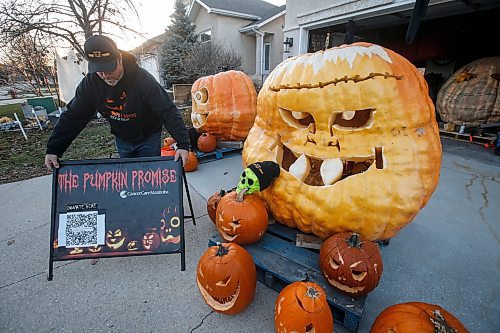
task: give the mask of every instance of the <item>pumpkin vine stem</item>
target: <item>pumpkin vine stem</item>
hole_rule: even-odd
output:
[[[225,255],[229,253],[228,249],[225,247],[224,247],[222,243],[218,243],[218,247],[217,251],[216,256],[221,256]]]
[[[322,294],[321,293],[317,291],[314,287],[309,287],[311,286],[307,287],[306,296],[308,296],[310,298],[320,298],[318,297]]]
[[[244,196],[248,190],[248,188],[245,188],[243,189],[237,194],[236,199],[237,202],[242,202],[244,197]]]
[[[361,244],[360,237],[361,236],[357,233],[352,233],[352,234],[347,241],[347,242],[350,247],[354,247],[359,248]]]
[[[449,326],[445,319],[441,314],[439,310],[436,310],[431,313],[435,316],[428,319],[434,324],[434,333],[456,333],[459,332],[455,329]]]

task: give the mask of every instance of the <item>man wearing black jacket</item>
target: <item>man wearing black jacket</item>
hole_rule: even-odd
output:
[[[117,150],[121,158],[132,157],[160,156],[161,142],[161,130],[163,125],[177,142],[176,161],[181,156],[183,163],[187,159],[190,143],[187,129],[180,113],[166,92],[147,71],[139,67],[134,56],[127,52],[118,50],[114,42],[108,37],[96,35],[87,39],[84,46],[85,54],[87,58],[89,72],[78,86],[74,98],[67,104],[67,111],[63,112],[48,141],[46,150],[45,163],[49,171],[54,167],[59,168],[58,160],[77,136],[94,116],[97,111],[109,121],[112,133],[115,137]]]

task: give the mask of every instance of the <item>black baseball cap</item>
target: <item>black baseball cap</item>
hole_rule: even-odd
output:
[[[116,69],[117,63],[120,53],[114,41],[108,37],[100,35],[95,35],[88,38],[85,42],[84,47],[85,55],[88,61],[88,69],[89,73],[102,72],[112,72]]]

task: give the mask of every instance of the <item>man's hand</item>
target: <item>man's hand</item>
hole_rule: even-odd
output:
[[[45,157],[45,164],[49,171],[52,171],[52,167],[59,168],[58,158],[57,155],[51,154],[46,154]]]
[[[184,166],[187,161],[188,157],[188,150],[182,149],[177,149],[176,152],[174,160],[177,161],[179,158],[180,156],[182,159],[182,165]]]

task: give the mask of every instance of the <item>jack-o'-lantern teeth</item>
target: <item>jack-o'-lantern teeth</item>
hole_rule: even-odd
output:
[[[207,290],[201,283],[197,278],[197,283],[199,287],[200,293],[201,291],[203,297],[210,306],[214,309],[218,311],[226,311],[232,308],[236,302],[238,298],[240,291],[240,286],[239,281],[234,292],[230,296],[226,297],[218,297],[210,294]]]
[[[277,161],[283,169],[305,184],[312,186],[325,186],[332,185],[351,176],[365,172],[373,165],[378,169],[383,169],[384,166],[381,147],[374,147],[375,154],[371,156],[350,158],[345,157],[326,159],[322,159],[295,153],[283,144],[282,149],[282,157],[280,162],[278,155]]]

